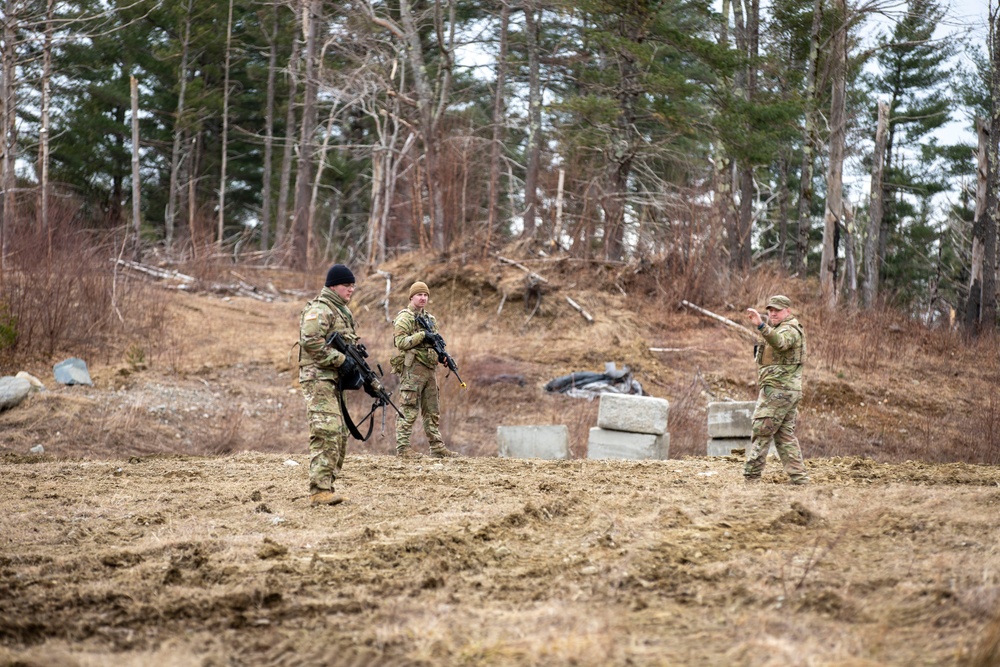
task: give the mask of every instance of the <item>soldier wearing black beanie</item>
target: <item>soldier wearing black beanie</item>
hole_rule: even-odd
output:
[[[355,287],[355,277],[349,268],[341,264],[334,264],[327,272],[324,288],[316,298],[307,303],[300,316],[299,357],[299,380],[309,419],[309,441],[310,459],[309,472],[310,502],[312,506],[337,505],[345,500],[334,492],[334,484],[341,472],[348,444],[348,431],[341,406],[341,380],[353,377],[357,370],[353,360],[325,342],[333,332],[338,333],[349,345],[359,342],[354,318],[349,306]]]
[[[331,287],[343,284],[353,284],[356,282],[353,274],[349,268],[341,264],[335,264],[328,270],[325,282],[325,287]]]

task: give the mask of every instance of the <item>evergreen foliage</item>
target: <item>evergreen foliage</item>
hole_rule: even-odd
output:
[[[836,23],[827,5],[820,4],[818,54],[811,55],[814,3],[810,0],[779,0],[764,7],[755,43],[746,41],[753,27],[718,14],[708,0],[536,0],[511,6],[503,99],[500,219],[487,231],[488,200],[500,0],[375,0],[361,3],[324,2],[318,69],[315,199],[308,238],[310,261],[373,261],[378,243],[387,252],[439,245],[430,236],[440,234],[445,247],[489,238],[489,250],[514,238],[524,211],[532,155],[527,100],[530,56],[537,56],[542,100],[534,243],[584,257],[631,260],[668,258],[677,252],[703,253],[706,267],[724,256],[725,214],[751,196],[753,262],[777,260],[790,267],[796,240],[799,193],[813,193],[805,222],[809,273],[817,266],[830,88],[829,40]],[[186,253],[214,243],[263,252],[269,262],[286,258],[303,100],[302,12],[289,5],[234,0],[230,53],[226,54],[227,1],[167,2],[151,0],[73,0],[58,4],[52,34],[49,177],[57,194],[77,200],[83,224],[103,229],[129,229],[132,197],[130,76],[139,80],[141,209],[145,243],[166,243],[168,208],[176,205],[171,253]],[[915,312],[960,306],[968,273],[972,164],[967,147],[946,146],[934,138],[940,127],[962,115],[970,119],[989,110],[988,64],[979,49],[957,53],[954,40],[938,38],[945,11],[937,0],[908,0],[905,14],[872,44],[859,37],[867,17],[852,7],[848,71],[849,159],[859,176],[874,135],[874,115],[858,112],[883,97],[891,105],[881,255],[883,289]],[[12,119],[5,131],[22,190],[37,182],[46,3],[34,0],[9,21],[2,63],[12,86]],[[435,97],[433,137],[428,137],[415,74],[423,74]],[[222,145],[226,56],[230,62],[227,146]],[[215,220],[222,187],[226,192],[224,239],[217,239]],[[425,139],[437,141],[439,171],[430,178]],[[433,196],[444,202],[445,230],[434,229]],[[803,183],[803,159],[812,148],[815,172]],[[404,35],[404,8],[414,18],[415,42]],[[416,43],[424,54],[419,73],[408,56]],[[525,10],[537,21],[535,40],[528,40]],[[33,206],[22,196],[18,216],[30,220]],[[260,224],[266,210],[270,225],[264,245]],[[266,113],[270,83],[274,106],[269,125]],[[750,17],[753,3],[738,4],[740,16]],[[227,157],[226,183],[220,183],[223,151]],[[867,200],[867,193],[852,192],[851,201]],[[864,76],[866,53],[876,54]],[[817,125],[806,134],[807,114]]]

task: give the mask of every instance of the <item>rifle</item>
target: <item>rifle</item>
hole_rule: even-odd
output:
[[[446,366],[450,372],[454,373],[460,384],[461,388],[467,388],[466,384],[461,378],[458,372],[458,366],[454,359],[446,351],[446,344],[440,334],[434,332],[430,322],[424,315],[415,315],[415,322],[425,331],[426,340],[430,341],[437,355],[439,363]]]
[[[377,364],[378,374],[367,364],[368,352],[364,345],[360,343],[350,345],[339,332],[334,331],[326,338],[326,344],[332,347],[343,354],[355,364],[358,377],[352,378],[349,384],[344,382],[345,378],[341,378],[341,389],[356,389],[362,387],[368,395],[375,399],[370,411],[360,422],[371,417],[367,434],[363,437],[350,417],[343,399],[343,391],[337,392],[346,425],[352,436],[359,440],[364,441],[370,437],[373,427],[374,413],[378,408],[383,407],[382,421],[383,433],[385,422],[385,415],[384,406],[388,405],[392,407],[401,418],[403,414],[391,400],[390,395],[384,388],[378,378],[382,373],[381,365]]]

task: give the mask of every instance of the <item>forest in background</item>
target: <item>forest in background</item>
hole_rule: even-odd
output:
[[[866,306],[888,303],[929,324],[964,322],[970,332],[996,327],[997,138],[1000,134],[997,9],[990,6],[987,44],[974,41],[936,0],[778,0],[762,11],[759,1],[651,0],[536,0],[465,2],[458,0],[207,2],[3,0],[0,94],[0,343],[13,344],[26,317],[25,284],[50,283],[80,260],[80,247],[95,247],[94,266],[107,266],[106,255],[163,263],[232,258],[300,270],[321,268],[335,260],[372,268],[403,251],[487,254],[516,241],[524,251],[651,266],[703,293],[768,262],[796,275],[817,276],[825,303]],[[956,119],[977,129],[978,144],[945,145],[935,132]]]

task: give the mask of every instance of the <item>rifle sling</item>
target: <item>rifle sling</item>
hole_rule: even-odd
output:
[[[338,397],[344,420],[347,427],[351,435],[356,439],[363,442],[367,440],[371,435],[374,423],[374,412],[382,405],[380,401],[375,402],[370,412],[359,421],[362,423],[367,419],[370,421],[366,435],[362,436],[359,430],[349,415],[348,409],[343,397],[344,393],[343,388],[339,387],[340,391],[338,391]]]

